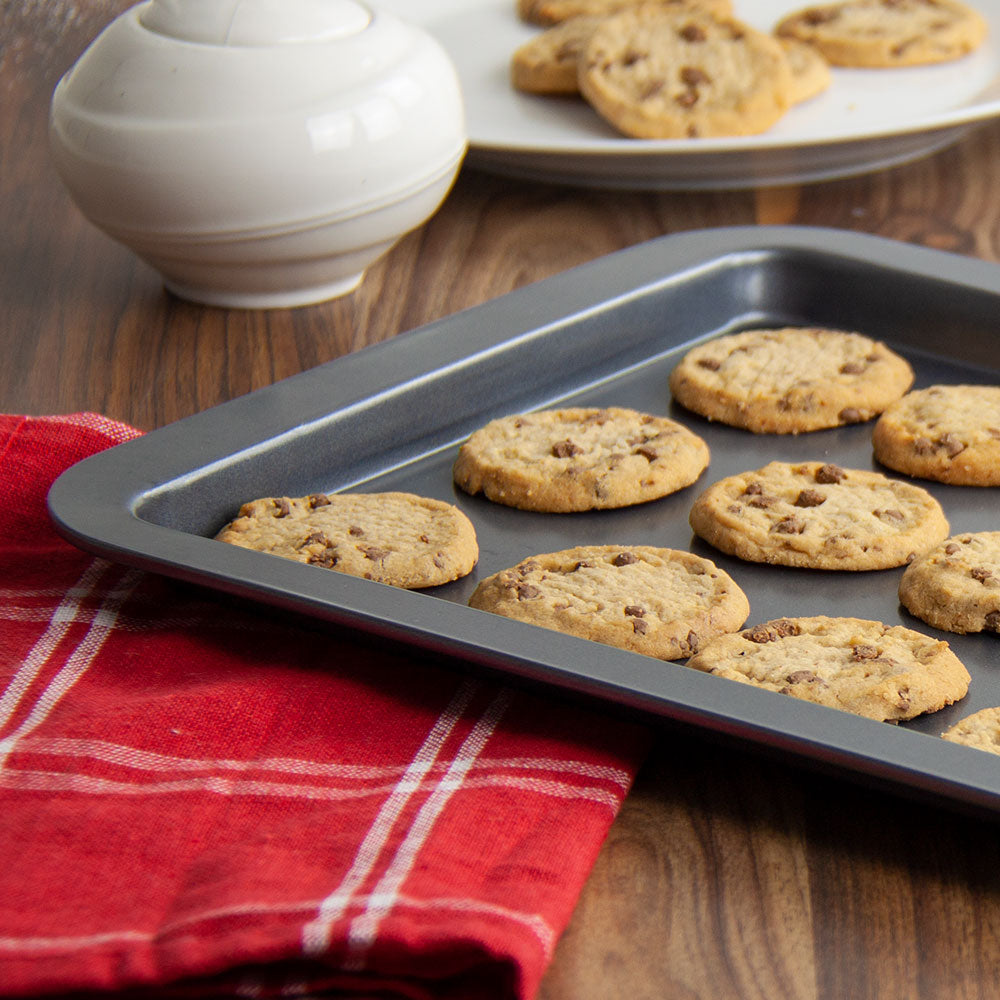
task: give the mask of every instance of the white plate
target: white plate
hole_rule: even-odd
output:
[[[687,140],[640,140],[620,137],[581,100],[519,94],[509,84],[508,69],[511,52],[538,30],[518,20],[514,0],[381,0],[380,6],[428,29],[450,53],[461,78],[468,116],[470,164],[508,175],[591,186],[661,189],[738,188],[822,180],[870,171],[925,156],[954,142],[977,124],[1000,114],[1000,0],[973,0],[991,26],[986,43],[972,55],[945,65],[885,70],[833,69],[833,84],[825,93],[793,109],[767,133],[758,136]],[[782,15],[805,4],[786,0],[734,0],[738,16],[758,28],[769,31]]]

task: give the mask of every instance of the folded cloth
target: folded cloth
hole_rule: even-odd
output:
[[[147,997],[283,997],[532,998],[647,744],[645,729],[601,712],[479,678],[445,663],[430,663],[264,613],[234,600],[85,554],[56,535],[45,510],[47,488],[65,466],[139,433],[93,413],[41,418],[0,416],[0,964],[0,995],[38,997],[101,991]]]

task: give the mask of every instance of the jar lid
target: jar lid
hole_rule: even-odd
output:
[[[358,34],[368,26],[372,18],[371,11],[354,0],[152,0],[141,9],[140,22],[147,30],[182,41],[229,47],[263,47],[308,42],[327,42]]]

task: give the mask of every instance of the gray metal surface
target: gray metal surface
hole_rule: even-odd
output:
[[[698,340],[753,325],[824,325],[857,330],[886,341],[912,362],[917,388],[937,382],[1000,382],[1000,269],[983,262],[841,231],[793,227],[739,227],[669,236],[622,251],[184,420],[86,460],[64,473],[50,491],[50,512],[62,534],[91,552],[449,657],[470,669],[487,669],[735,736],[801,759],[1000,814],[1000,764],[995,757],[938,740],[940,730],[977,709],[1000,704],[1000,637],[941,634],[906,614],[895,596],[901,570],[861,573],[807,571],[742,563],[694,539],[686,515],[698,492],[714,480],[776,460],[828,460],[849,468],[873,468],[870,424],[794,436],[755,435],[704,421],[671,403],[666,377],[683,352]],[[589,543],[650,544],[689,549],[712,559],[734,577],[751,599],[751,623],[781,616],[848,615],[912,627],[948,640],[974,676],[969,695],[956,706],[900,726],[877,723],[467,608],[465,601],[480,579],[531,554]],[[550,516],[507,509],[456,491],[449,475],[458,442],[493,416],[555,404],[624,405],[676,418],[707,439],[712,464],[696,485],[663,500],[619,511]],[[216,543],[210,537],[249,498],[346,489],[410,491],[456,503],[474,520],[480,544],[480,563],[471,576],[433,591],[408,592]],[[961,488],[921,482],[943,504],[953,532],[1000,529],[1000,488]]]

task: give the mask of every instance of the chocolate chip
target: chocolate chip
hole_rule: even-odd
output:
[[[971,570],[970,574],[972,578],[986,585],[989,585],[993,579],[992,570],[986,567],[976,567]]]
[[[991,611],[985,617],[985,628],[991,631],[1000,633],[1000,611]]]
[[[554,457],[561,458],[569,458],[582,453],[583,449],[569,439],[564,440],[556,443],[552,446],[551,453]]]
[[[865,415],[858,409],[852,407],[848,407],[840,411],[837,418],[843,423],[847,424],[864,422],[866,419]]]
[[[846,472],[841,468],[833,464],[828,463],[821,466],[817,469],[814,475],[814,480],[820,484],[838,484],[846,478]]]
[[[629,605],[624,608],[624,614],[627,616],[641,618],[645,616],[646,611],[643,607],[636,605]]]
[[[435,554],[432,560],[434,566],[440,569],[444,568],[446,564],[444,554],[439,552]]]
[[[640,619],[633,619],[632,624],[633,630],[635,634],[644,635],[648,633],[648,624],[644,621]]]
[[[372,561],[379,562],[383,560],[390,554],[389,550],[372,545],[357,546],[358,550],[368,559]]]
[[[913,442],[913,451],[918,455],[926,455],[932,453],[934,449],[933,443],[925,437],[916,437]]]
[[[582,568],[591,568],[595,564],[589,561],[583,560],[576,563],[570,572],[575,572]]]
[[[320,493],[309,495],[308,500],[310,508],[315,509],[315,508],[329,505],[332,502],[326,494]]]
[[[683,66],[679,72],[679,76],[682,83],[689,87],[697,87],[698,85],[710,83],[711,81],[707,73],[697,67],[691,66]]]
[[[348,534],[355,537],[364,537],[364,530],[359,526],[354,525],[348,528]]]
[[[818,506],[824,503],[827,498],[817,490],[805,489],[800,492],[794,503],[795,506],[802,508],[809,508]]]
[[[876,647],[866,644],[862,644],[852,648],[851,659],[857,662],[876,659],[880,656],[880,652]]]
[[[338,557],[333,550],[328,548],[319,553],[311,554],[308,559],[308,564],[315,565],[325,568],[333,568],[338,563]]]
[[[854,361],[843,364],[838,371],[843,374],[860,374],[865,371],[866,365],[860,362],[852,362]]]
[[[742,637],[750,641],[760,644],[776,641],[777,639],[800,634],[800,629],[797,624],[787,619],[779,619],[767,623],[759,624],[742,633]]]
[[[805,530],[806,526],[806,522],[794,516],[789,516],[776,523],[771,530],[778,533],[789,534],[802,534]]]
[[[646,85],[638,97],[643,101],[648,100],[656,96],[664,87],[666,81],[660,80],[651,80]]]
[[[944,550],[947,555],[951,555],[956,553],[960,551],[961,547],[957,544],[952,542],[947,545]]]
[[[282,518],[288,516],[290,513],[290,508],[289,501],[285,498],[277,498],[273,500],[277,509],[276,518]]]
[[[651,462],[656,460],[660,454],[656,449],[648,446],[643,446],[636,449],[634,453],[646,458]]]
[[[540,589],[536,586],[525,583],[519,583],[516,587],[516,591],[518,600],[526,600],[535,599],[539,597],[541,593]]]
[[[690,23],[680,29],[679,34],[682,39],[689,42],[704,42],[707,36],[704,30],[698,24]]]
[[[791,684],[804,683],[812,683],[819,680],[818,676],[812,671],[803,669],[791,672],[786,678],[786,681]]]
[[[944,449],[949,458],[953,458],[966,449],[966,445],[952,433],[947,433],[937,440],[937,444]]]
[[[748,484],[742,495],[747,496],[759,495],[763,493],[763,487],[761,483],[755,481]]]
[[[749,506],[760,509],[768,509],[778,502],[777,498],[767,495],[763,494],[751,497],[748,503]]]
[[[323,532],[317,531],[309,534],[302,542],[302,547],[303,547],[313,544],[327,544],[327,539]]]
[[[625,566],[639,561],[637,556],[635,554],[628,552],[621,552],[612,559],[612,564],[617,567]]]
[[[904,514],[900,511],[896,509],[875,509],[872,513],[881,520],[888,520],[897,522],[901,522],[905,520]]]
[[[711,358],[704,358],[697,361],[698,366],[711,371],[718,371],[721,367],[721,362]]]

